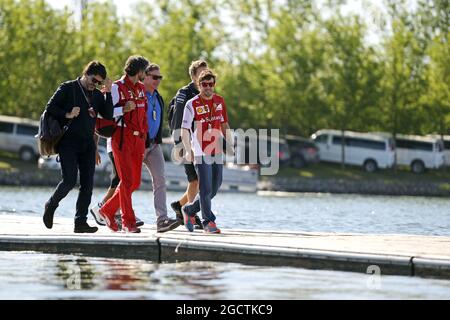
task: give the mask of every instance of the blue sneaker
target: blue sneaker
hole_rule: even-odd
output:
[[[185,207],[183,206],[181,209],[181,210],[183,217],[184,225],[189,232],[193,232],[194,230],[195,221],[195,217],[192,217],[188,215],[185,211]]]

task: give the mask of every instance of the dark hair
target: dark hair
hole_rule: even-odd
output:
[[[147,75],[151,72],[155,70],[160,70],[160,66],[154,63],[151,63],[146,67],[145,72]]]
[[[204,60],[197,60],[192,62],[189,68],[189,73],[192,79],[196,74],[198,69],[202,67],[207,68],[208,68],[208,65],[206,61]]]
[[[148,60],[142,56],[133,55],[128,58],[125,64],[124,71],[128,76],[134,76],[140,72],[141,71],[145,71],[145,70],[149,64]]]
[[[107,74],[105,66],[103,65],[98,61],[91,61],[84,67],[83,74],[84,75],[88,76],[89,75],[98,75],[105,79]]]
[[[198,83],[201,83],[203,81],[213,79],[215,83],[216,81],[216,75],[209,69],[204,69],[200,74],[198,79]]]

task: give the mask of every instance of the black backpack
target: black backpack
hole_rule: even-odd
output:
[[[37,136],[38,142],[38,146],[39,152],[41,156],[50,156],[58,154],[56,148],[58,143],[64,134],[67,130],[72,120],[69,121],[65,126],[61,128],[59,121],[55,118],[54,118],[46,109],[40,117],[39,130]]]
[[[73,120],[74,119],[69,120],[66,125],[62,127],[57,119],[50,114],[47,110],[44,110],[40,118],[38,134],[36,136],[38,143],[38,149],[41,156],[50,156],[58,154],[57,150],[57,145],[60,140],[64,134],[68,129]],[[73,87],[74,103],[75,107],[75,83]]]

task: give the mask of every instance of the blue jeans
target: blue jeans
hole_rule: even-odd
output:
[[[201,210],[203,221],[203,225],[206,226],[209,222],[213,222],[217,219],[211,210],[211,201],[217,193],[222,183],[223,164],[217,163],[208,164],[203,162],[201,163],[197,163],[196,167],[199,180],[199,193],[196,197],[193,203],[185,206],[185,211],[189,216],[193,216]]]

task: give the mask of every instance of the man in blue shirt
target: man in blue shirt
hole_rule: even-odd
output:
[[[166,187],[164,167],[165,163],[161,146],[162,140],[162,131],[164,103],[163,99],[157,90],[163,77],[160,72],[160,67],[156,64],[151,63],[145,71],[146,75],[144,81],[148,103],[148,117],[149,129],[143,163],[144,163],[152,177],[154,204],[157,220],[157,232],[167,232],[179,226],[181,222],[177,219],[170,219],[167,214],[166,197]]]

